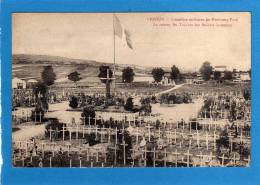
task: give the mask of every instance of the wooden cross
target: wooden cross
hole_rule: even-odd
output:
[[[153,151],[153,167],[157,166],[156,165],[155,160],[156,162],[156,151],[154,146]]]
[[[148,126],[145,127],[148,128],[148,132],[149,142],[151,138],[151,129],[152,127],[150,125],[149,123]]]
[[[200,147],[200,136],[198,130],[196,133],[197,138],[196,136],[197,140],[197,145],[199,149]]]
[[[177,167],[178,159],[178,155],[181,154],[177,152],[177,149],[174,150],[176,151],[171,154],[175,155],[175,167]]]
[[[52,139],[52,131],[55,131],[51,129],[53,128],[51,127],[50,126],[49,132],[50,132],[49,136],[50,138],[50,142]]]
[[[68,156],[69,158],[71,147],[71,143],[67,143],[68,149],[67,154],[68,152]]]
[[[54,141],[51,143],[52,147],[52,154],[54,158],[55,155],[55,149],[56,143]]]
[[[63,138],[63,142],[65,138],[65,126],[63,124],[62,128]]]
[[[251,166],[250,165],[251,160],[250,155],[249,155],[247,159],[243,159],[247,162],[247,167]]]
[[[101,143],[103,143],[103,136],[105,131],[103,131],[107,129],[104,127],[104,124],[102,128],[101,129],[101,133],[100,131],[101,137]]]
[[[240,142],[242,145],[243,141],[243,133],[241,132],[240,136],[237,136],[240,138]]]
[[[124,165],[126,165],[126,148],[125,147],[129,145],[127,143],[126,145],[124,138],[123,141],[121,145],[123,146],[123,157]]]
[[[191,121],[189,121],[189,131],[191,134]]]
[[[214,133],[214,137],[213,135],[214,139],[214,150],[216,150],[216,142],[217,136],[215,130]]]
[[[202,161],[204,154],[203,156],[201,150],[199,155],[195,155],[199,157],[200,161],[200,166],[202,166]]]
[[[72,159],[70,158],[69,160],[70,164],[70,168],[72,168]]]
[[[224,153],[223,155],[219,157],[221,160],[221,164],[222,168],[224,165],[224,161],[225,159],[229,159],[227,156],[226,158]]]
[[[187,162],[184,163],[187,164],[187,167],[191,166],[190,165],[190,156],[192,156],[192,153],[191,155],[189,150],[185,153],[183,154],[187,156]]]
[[[88,120],[88,124],[90,128],[90,125],[91,119],[89,115]]]
[[[174,135],[175,145],[177,142],[177,137],[176,128],[174,131]]]
[[[147,156],[147,147],[145,145],[144,154],[144,165],[147,166],[147,158],[146,160]]]
[[[72,134],[71,130],[69,130],[69,133],[70,143],[72,139]]]
[[[49,161],[50,169],[52,166],[52,156],[51,158],[50,156]]]
[[[209,140],[208,137],[208,132],[206,132],[206,141],[207,151],[209,149],[208,144],[209,144],[208,141]]]
[[[47,144],[42,142],[41,141],[40,146],[41,144],[42,154],[44,158],[44,146]]]
[[[111,127],[110,125],[108,131],[107,129],[108,133],[108,143],[112,142],[111,141]]]
[[[167,152],[165,147],[164,149],[164,153],[163,151],[164,155],[164,167],[166,167],[166,166]]]
[[[236,153],[234,153],[232,160],[234,166],[238,160],[239,161],[240,161],[240,157],[236,157]]]

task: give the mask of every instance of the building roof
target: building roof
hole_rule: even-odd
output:
[[[227,70],[227,66],[215,66],[214,69],[216,71],[223,72]]]
[[[25,81],[16,77],[12,79],[12,83],[25,83]]]
[[[31,79],[26,82],[30,83],[37,83],[37,80],[33,79]]]

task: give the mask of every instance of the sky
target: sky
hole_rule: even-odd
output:
[[[175,65],[182,69],[189,70],[198,70],[202,63],[206,61],[210,62],[212,66],[225,65],[230,69],[234,68],[244,70],[249,69],[251,64],[251,22],[249,13],[209,13],[116,13],[122,27],[130,31],[133,50],[128,47],[124,38],[115,37],[115,57],[116,63],[125,64],[132,64],[144,66],[165,67],[169,67]],[[59,56],[77,59],[85,59],[111,63],[113,62],[114,55],[113,34],[113,14],[109,13],[14,13],[12,16],[12,54],[33,54]],[[232,24],[232,27],[220,27],[215,24]],[[214,24],[214,27],[209,25],[205,26],[207,24]],[[163,26],[160,24],[168,24],[168,26]],[[194,26],[195,23],[202,26]],[[208,22],[204,21],[208,18]]]

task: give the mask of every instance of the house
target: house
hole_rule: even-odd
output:
[[[193,82],[195,84],[203,84],[204,82],[203,77],[199,72],[194,79]]]
[[[152,76],[135,76],[134,79],[134,81],[132,82],[137,83],[146,83],[150,84],[153,83],[154,80]]]
[[[248,71],[238,71],[234,69],[232,73],[233,81],[237,83],[245,82],[249,82],[251,79],[250,75]]]
[[[15,89],[25,89],[26,87],[26,82],[23,80],[16,77],[17,78],[13,78],[12,81],[12,88]]]
[[[189,73],[185,73],[184,72],[183,77],[185,81],[185,83],[189,84],[193,84],[193,82],[195,78],[197,75],[198,74],[194,73],[188,72]]]
[[[26,87],[28,88],[32,88],[38,81],[34,79],[31,79],[27,81]]]
[[[251,80],[250,76],[248,72],[240,72],[240,80],[243,82],[249,82]]]
[[[172,85],[176,85],[174,80],[170,78],[172,77],[171,76],[170,72],[165,72],[165,73],[160,83],[162,85],[167,86]]]
[[[227,66],[223,66],[225,65],[221,66],[215,66],[213,70],[213,74],[215,72],[220,72],[220,78],[223,78],[225,74],[225,71],[227,71]]]

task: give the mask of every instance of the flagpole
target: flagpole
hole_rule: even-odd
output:
[[[114,93],[115,95],[116,84],[115,69],[115,21],[114,23],[115,19],[115,15],[113,12],[113,51],[114,49],[113,53],[114,51],[113,60],[114,60],[113,71],[114,85]]]

